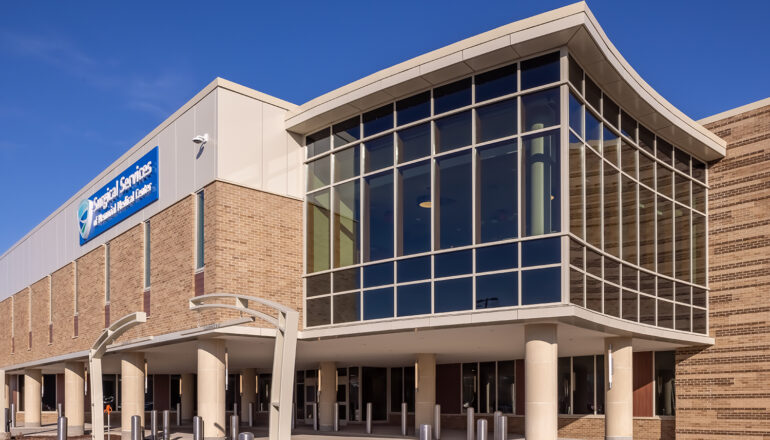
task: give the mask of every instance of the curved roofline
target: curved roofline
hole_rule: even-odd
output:
[[[566,46],[604,90],[645,125],[662,134],[702,160],[714,160],[725,156],[726,142],[676,108],[645,82],[623,57],[604,32],[584,1],[508,24],[419,56],[380,71],[313,99],[287,113],[286,124],[288,130],[305,134],[354,114],[450,80],[543,51]]]

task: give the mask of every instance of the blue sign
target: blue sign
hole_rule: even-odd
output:
[[[159,195],[158,186],[158,146],[150,151],[125,170],[111,182],[107,184],[87,199],[83,200],[78,207],[78,221],[81,246],[158,199]]]

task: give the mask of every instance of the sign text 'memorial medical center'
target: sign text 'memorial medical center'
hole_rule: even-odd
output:
[[[145,207],[158,199],[158,146],[150,151],[125,170],[118,176],[87,199],[83,200],[78,207],[78,218],[80,241],[80,245],[84,244]]]

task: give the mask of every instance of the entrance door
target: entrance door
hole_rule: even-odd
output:
[[[336,401],[339,406],[339,424],[343,426],[347,424],[348,416],[348,383],[347,368],[337,368],[337,394]]]
[[[372,403],[372,421],[387,421],[387,369],[374,367],[362,367],[362,399],[361,403],[362,413],[362,420],[366,420],[366,403]]]
[[[313,425],[314,421],[314,417],[313,404],[317,403],[317,378],[314,370],[308,370],[306,374],[304,386],[305,406],[305,424],[309,425]],[[312,375],[307,373],[313,373]]]

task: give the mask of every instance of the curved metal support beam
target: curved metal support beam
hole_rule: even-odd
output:
[[[271,396],[278,397],[278,401],[273,401],[270,405],[269,440],[291,440],[291,427],[294,373],[298,327],[298,312],[281,304],[272,301],[246,295],[222,293],[213,293],[190,299],[189,304],[190,309],[199,311],[205,309],[222,308],[242,312],[259,318],[275,326],[277,330],[275,343],[272,375]],[[278,315],[277,319],[262,312],[248,308],[250,303],[264,305],[276,311]],[[214,303],[204,304],[204,301],[234,299],[234,304]]]
[[[104,440],[104,425],[102,413],[103,399],[102,376],[102,358],[108,346],[128,330],[147,321],[146,312],[136,312],[124,316],[112,323],[108,328],[104,329],[89,351],[89,371],[91,386],[91,402],[92,436],[92,440]]]

